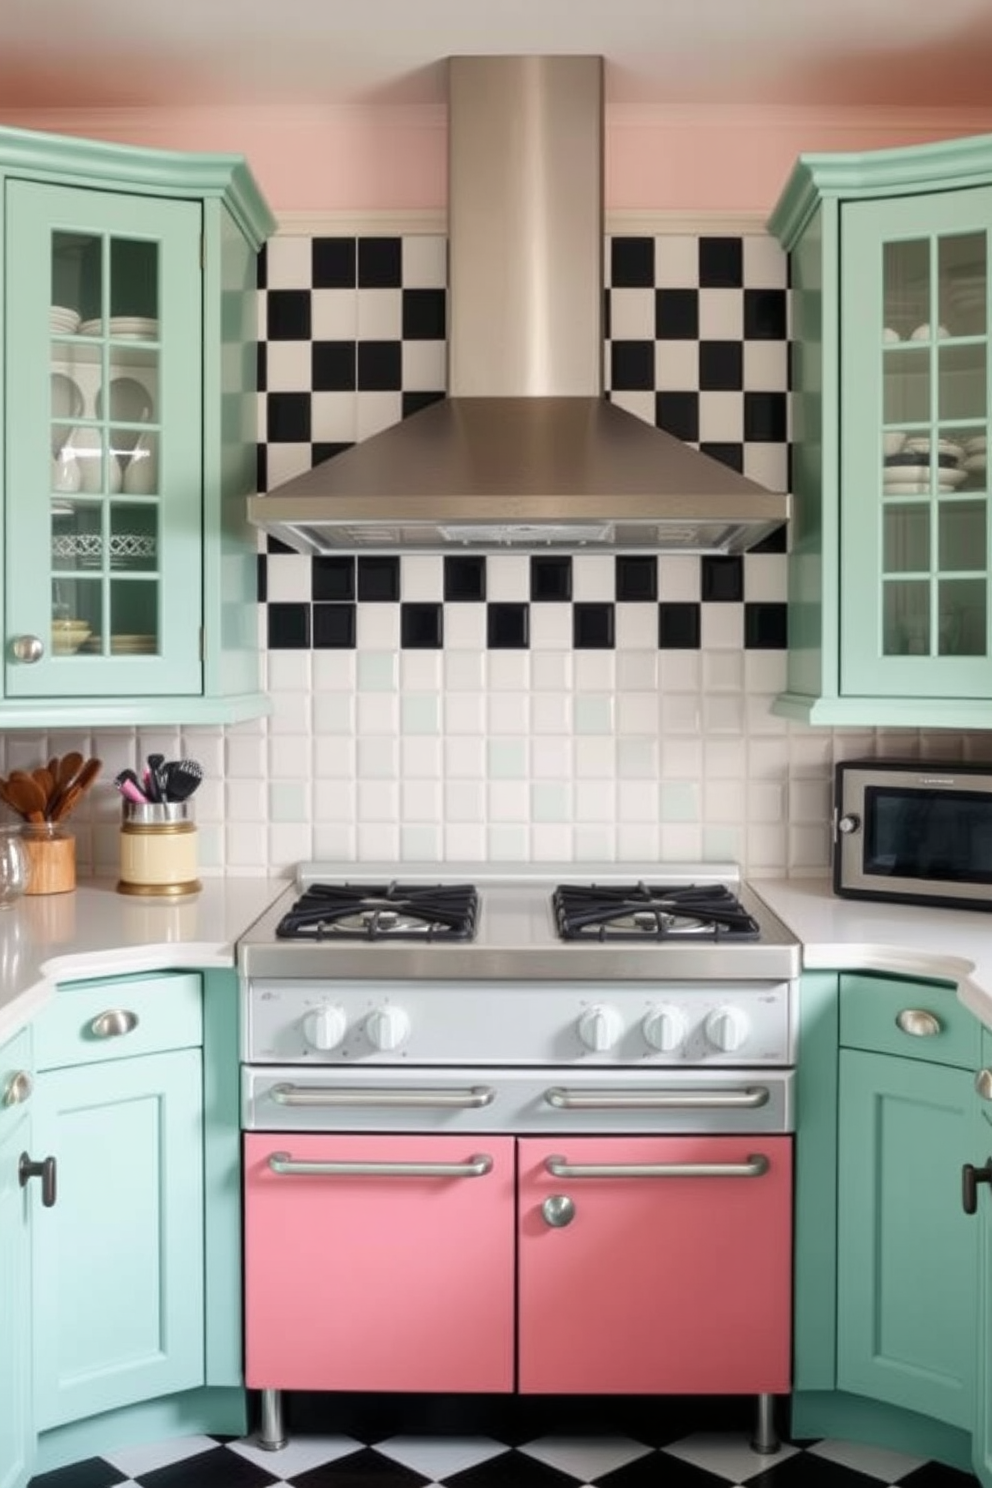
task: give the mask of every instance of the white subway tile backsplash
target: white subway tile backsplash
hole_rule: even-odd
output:
[[[445,740],[444,751],[445,774],[446,778],[480,780],[486,777],[486,749],[485,740],[481,737],[450,737]]]
[[[368,823],[396,823],[399,818],[399,785],[397,779],[369,775],[358,779],[356,796],[357,816],[360,825]]]
[[[441,854],[442,829],[438,826],[421,824],[404,824],[400,830],[400,858],[406,862],[435,862],[440,860]]]
[[[443,790],[440,780],[416,779],[406,779],[400,785],[400,815],[403,823],[428,823],[441,822],[443,818],[442,806]]]
[[[598,650],[575,651],[573,658],[575,690],[581,694],[603,692],[612,693],[615,683],[615,655],[614,651]]]
[[[419,781],[441,778],[443,760],[442,741],[438,733],[436,736],[416,736],[402,737],[400,741],[400,769],[402,778]]]
[[[530,660],[529,653],[525,651],[491,651],[487,657],[487,677],[490,693],[520,693],[530,686]],[[494,699],[494,709],[499,710],[507,703],[507,699],[501,696]]]
[[[659,753],[657,738],[645,734],[641,736],[632,735],[618,738],[616,761],[618,780],[657,780],[659,773],[658,757]]]
[[[657,735],[659,716],[659,700],[655,692],[619,692],[615,700],[615,714],[618,736],[621,742],[629,735],[645,735],[654,739]]]
[[[356,748],[356,773],[359,780],[374,781],[392,781],[398,778],[399,744],[398,738],[386,736],[370,736],[362,738],[360,746]]]
[[[572,814],[572,787],[568,783],[543,781],[534,783],[530,788],[530,821],[535,824],[562,823],[570,822]]]
[[[487,703],[487,731],[490,736],[521,735],[528,733],[530,713],[530,699],[527,693],[503,692],[490,694]]]
[[[462,780],[449,778],[444,785],[444,819],[446,823],[481,823],[485,821],[486,788],[481,780]]]
[[[409,693],[405,693],[400,700],[400,730],[405,735],[438,735],[440,731],[441,698],[435,693]]]
[[[572,774],[572,745],[570,732],[563,732],[553,736],[541,736],[535,732],[531,740],[530,749],[530,772],[533,779],[538,780],[550,779],[569,780]]]
[[[357,857],[359,861],[382,862],[400,858],[400,831],[397,824],[380,822],[366,817],[356,831]]]
[[[515,863],[528,860],[529,854],[529,828],[525,825],[511,825],[499,823],[490,826],[486,832],[484,858],[495,863],[504,862]]]
[[[359,653],[366,651],[398,651],[400,644],[400,611],[398,605],[383,603],[358,604],[356,619],[356,642]]]
[[[616,698],[612,694],[598,693],[583,693],[576,696],[574,702],[574,727],[577,735],[613,735]]]
[[[358,298],[353,289],[316,288],[311,291],[311,330],[314,341],[353,341],[357,339],[358,329]]]
[[[533,861],[553,863],[564,861],[571,861],[574,857],[574,834],[570,826],[537,822],[532,826],[530,834],[530,857]]]
[[[360,692],[357,699],[356,721],[358,737],[364,742],[377,736],[393,736],[399,732],[400,709],[398,695],[392,692],[376,692],[364,693]]]
[[[401,597],[404,602],[419,601],[436,601],[443,589],[443,557],[439,554],[410,554],[405,557],[401,568],[402,586]],[[415,653],[404,653],[409,656]]]
[[[530,726],[532,734],[536,736],[552,734],[570,735],[572,730],[572,699],[570,694],[563,692],[543,692],[534,694],[530,700]]]
[[[540,654],[549,651],[570,651],[573,644],[572,618],[573,613],[571,604],[541,603],[530,606],[530,639],[532,668]]]
[[[487,830],[481,823],[470,825],[448,821],[443,830],[442,838],[444,859],[453,862],[481,862],[485,860],[487,848]]]
[[[622,658],[625,652],[639,648],[642,655],[647,655],[652,647],[657,648],[659,627],[657,606],[653,604],[634,602],[618,602],[615,606],[615,639],[618,663]],[[618,685],[623,686],[618,677]]]
[[[488,739],[486,747],[486,772],[489,780],[524,780],[527,775],[527,741],[522,738],[506,738],[504,739]]]
[[[487,599],[491,602],[519,602],[528,601],[530,597],[530,562],[528,554],[496,554],[487,560]]]
[[[613,602],[616,596],[615,564],[611,555],[577,553],[572,559],[572,600],[580,602]]]
[[[616,742],[613,737],[604,735],[583,737],[577,733],[573,741],[573,754],[575,775],[576,779],[615,780]]]

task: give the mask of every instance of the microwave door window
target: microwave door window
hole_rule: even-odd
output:
[[[880,787],[866,791],[866,830],[864,870],[867,874],[904,879],[992,884],[992,797],[982,792],[944,792]]]

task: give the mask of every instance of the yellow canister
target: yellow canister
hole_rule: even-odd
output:
[[[198,864],[197,831],[189,802],[137,803],[125,800],[120,835],[120,878],[116,889],[123,894],[146,896],[179,896],[198,892],[202,886],[197,876]]]

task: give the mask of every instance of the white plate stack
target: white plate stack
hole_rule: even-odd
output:
[[[887,457],[883,466],[883,488],[885,495],[896,496],[930,494],[933,488],[931,477],[932,442],[927,436],[907,439],[898,454]],[[937,471],[937,491],[942,494],[955,490],[968,479],[968,471],[960,465],[964,457],[964,448],[954,441],[940,439],[936,441]]]
[[[75,335],[80,325],[80,316],[76,311],[68,307],[53,305],[50,308],[50,332],[54,335]]]
[[[116,316],[109,319],[106,323],[106,334],[115,339],[155,340],[158,336],[159,322],[156,318]],[[104,332],[104,322],[102,317],[84,321],[79,327],[79,334],[87,336],[102,336]]]

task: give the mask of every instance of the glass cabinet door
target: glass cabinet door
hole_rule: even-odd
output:
[[[848,203],[842,209],[842,335],[841,586],[842,590],[841,675],[844,693],[952,696],[987,694],[990,646],[988,433],[989,429],[989,227],[992,222],[992,192],[984,188],[929,197]]]
[[[8,317],[6,366],[8,387],[7,674],[10,695],[200,691],[201,354],[199,280],[200,207],[196,204],[72,190],[16,181],[8,183]]]

